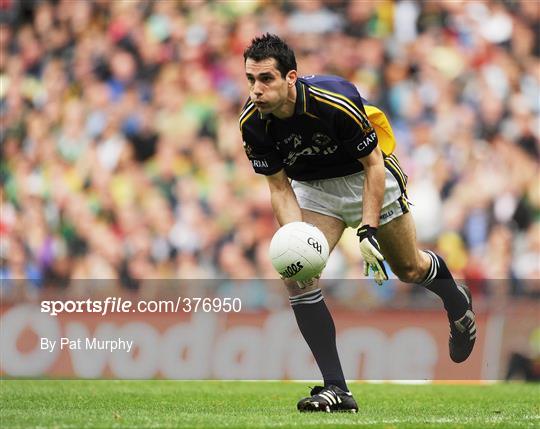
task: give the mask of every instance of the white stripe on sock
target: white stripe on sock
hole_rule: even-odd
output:
[[[314,290],[290,297],[289,296],[289,300],[292,301],[298,300],[312,295],[317,295],[318,293],[322,293],[321,289],[319,288]]]
[[[303,300],[295,302],[291,302],[291,306],[294,306],[304,304],[313,304],[321,301],[324,299],[322,295],[321,296],[313,299],[307,300]]]
[[[436,267],[437,269],[441,266],[440,265],[437,255],[433,252],[429,250],[427,251],[432,257],[432,258],[435,262]]]
[[[432,283],[432,281],[436,278],[438,271],[438,260],[436,256],[432,251],[426,250],[425,252],[429,257],[431,261],[431,263],[429,273],[425,280],[420,284],[425,287]]]

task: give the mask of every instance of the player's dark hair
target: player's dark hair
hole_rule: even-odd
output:
[[[294,52],[284,41],[277,36],[269,33],[266,33],[260,37],[256,37],[251,41],[251,45],[246,48],[244,52],[244,63],[249,58],[258,62],[270,58],[276,59],[277,67],[284,79],[290,70],[296,70],[297,66]]]

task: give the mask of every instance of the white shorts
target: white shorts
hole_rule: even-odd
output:
[[[309,210],[337,218],[341,220],[349,227],[357,228],[362,222],[362,211],[364,171],[343,177],[319,180],[305,181],[292,180],[291,184],[296,195],[300,207]],[[400,169],[401,177],[395,167],[386,165],[385,193],[380,216],[380,225],[383,225],[409,211],[405,193],[406,177]]]

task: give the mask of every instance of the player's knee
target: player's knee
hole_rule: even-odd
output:
[[[401,281],[405,283],[421,283],[423,279],[423,273],[419,266],[411,264],[410,265],[400,266],[395,269],[393,268],[394,273],[399,279]]]

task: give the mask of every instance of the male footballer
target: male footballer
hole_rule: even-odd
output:
[[[298,76],[294,52],[278,36],[267,34],[254,39],[244,52],[245,72],[249,85],[249,98],[240,115],[240,126],[246,153],[256,173],[265,175],[269,185],[273,210],[280,226],[297,220],[314,224],[325,234],[331,251],[339,240],[346,226],[356,228],[366,276],[371,270],[378,285],[388,279],[384,264],[385,259],[401,281],[426,287],[440,297],[448,314],[450,325],[449,351],[453,362],[463,362],[471,353],[477,335],[470,292],[466,286],[456,284],[443,259],[431,251],[417,249],[414,226],[406,199],[406,177],[392,152],[395,144],[391,128],[383,113],[363,100],[354,85],[336,76]],[[300,400],[297,406],[300,411],[358,411],[358,405],[347,388],[336,346],[335,326],[316,279],[310,282],[300,283],[284,279],[299,328],[314,356],[324,378],[324,385],[313,388],[310,396]]]

